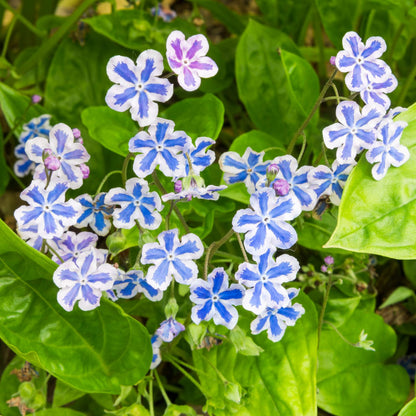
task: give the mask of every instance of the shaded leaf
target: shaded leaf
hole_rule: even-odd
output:
[[[394,304],[398,303],[407,299],[411,297],[414,297],[415,295],[414,291],[409,288],[402,286],[396,288],[380,306],[379,309],[381,309]]]

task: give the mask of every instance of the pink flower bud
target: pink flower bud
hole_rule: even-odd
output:
[[[83,177],[83,179],[87,179],[89,177],[90,171],[89,167],[85,164],[81,164],[80,166]]]
[[[51,148],[45,148],[43,151],[42,155],[42,159],[44,160],[50,156],[55,154],[53,152]]]
[[[285,196],[289,193],[290,189],[290,186],[288,182],[284,179],[276,179],[273,183],[273,188],[278,196]]]
[[[181,180],[177,180],[174,185],[174,192],[177,193],[181,192],[182,190],[182,184]]]
[[[326,273],[328,270],[327,266],[323,265],[321,267],[321,272]]]
[[[335,66],[335,62],[336,58],[335,56],[331,56],[329,61],[331,65]]]
[[[55,155],[51,154],[44,159],[44,163],[46,168],[51,171],[55,171],[59,169],[61,165],[60,161]]]
[[[42,99],[43,98],[39,95],[36,94],[32,96],[31,99],[32,103],[35,104],[39,103]]]
[[[278,165],[274,163],[270,164],[267,168],[267,172],[272,174],[276,175],[279,171],[280,170]]]
[[[79,139],[81,137],[81,133],[79,129],[75,128],[73,129],[72,130],[73,134],[75,139]]]
[[[325,264],[329,265],[333,265],[334,263],[334,258],[332,256],[328,256],[324,258],[324,260]]]

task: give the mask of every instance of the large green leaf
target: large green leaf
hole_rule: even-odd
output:
[[[147,330],[137,321],[125,314],[121,308],[109,301],[104,300],[98,309],[88,312],[83,312],[77,308],[71,313],[64,311],[56,301],[57,288],[52,282],[52,275],[57,265],[27,245],[14,234],[4,223],[0,221],[0,296],[2,300],[0,307],[0,336],[9,347],[22,357],[42,368],[71,386],[87,392],[120,393],[120,385],[132,385],[142,378],[148,370],[152,356],[150,340]]]
[[[281,145],[287,144],[296,130],[305,119],[319,95],[319,81],[315,72],[309,63],[298,55],[297,49],[289,37],[282,32],[262,25],[251,20],[240,39],[236,53],[236,77],[239,95],[247,110],[252,120],[258,128],[276,137]],[[312,125],[316,124],[317,117],[312,120]]]
[[[391,167],[384,178],[379,181],[373,179],[371,173],[371,166],[363,156],[350,176],[345,187],[339,211],[338,222],[334,232],[325,247],[333,247],[353,251],[377,254],[398,259],[416,259],[416,103],[406,111],[395,118],[409,123],[403,133],[401,143],[408,147],[411,155],[409,161],[399,168]]]
[[[354,416],[358,415],[377,416],[391,416],[404,404],[409,392],[409,378],[405,370],[397,365],[388,365],[382,364],[395,353],[396,345],[396,336],[393,329],[386,324],[381,317],[373,313],[356,310],[348,321],[338,328],[341,334],[352,343],[356,343],[363,328],[368,335],[368,339],[374,341],[375,351],[369,351],[349,345],[330,327],[324,327],[322,332],[318,360],[319,364],[318,373],[318,405],[325,410],[338,416]]]
[[[414,399],[408,403],[400,412],[398,416],[412,416],[416,415],[416,399]]]

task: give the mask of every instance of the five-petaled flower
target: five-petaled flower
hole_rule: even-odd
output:
[[[268,338],[273,341],[276,342],[280,341],[284,334],[287,326],[294,326],[297,320],[303,315],[305,311],[301,304],[298,303],[292,304],[292,299],[298,295],[299,289],[292,288],[288,290],[288,300],[277,308],[268,308],[263,312],[252,322],[250,327],[253,334],[257,334],[267,329]]]
[[[185,330],[185,326],[176,320],[172,317],[170,317],[161,323],[159,328],[156,330],[156,334],[165,342],[171,342],[177,335]]]
[[[189,175],[191,173],[195,175],[199,173],[214,162],[215,158],[215,153],[211,150],[207,150],[207,148],[216,142],[212,139],[207,137],[199,137],[196,141],[194,146],[190,141],[188,148],[184,149],[184,153],[186,153],[188,157],[185,157],[185,175]],[[189,162],[192,166],[192,173],[191,171]]]
[[[208,321],[213,318],[215,325],[223,325],[230,329],[234,328],[238,320],[238,312],[234,305],[241,305],[244,294],[244,287],[239,284],[232,283],[229,287],[229,278],[223,268],[215,268],[208,276],[208,280],[197,279],[190,286],[191,291],[190,300],[196,304],[192,309],[192,319],[194,323],[198,324],[202,321]]]
[[[297,241],[297,235],[295,229],[287,222],[299,216],[301,212],[301,208],[299,203],[295,203],[290,196],[281,197],[277,197],[273,189],[269,188],[264,188],[250,195],[250,208],[239,210],[235,215],[232,222],[234,231],[240,233],[246,233],[244,244],[247,251],[253,255],[261,255],[269,249],[274,248],[288,249]]]
[[[173,86],[167,78],[159,78],[163,71],[163,57],[158,51],[152,50],[146,50],[140,54],[136,61],[136,66],[131,59],[121,56],[115,56],[110,59],[107,65],[107,74],[110,80],[115,83],[108,91],[105,98],[107,105],[114,110],[121,112],[125,111],[130,108],[130,112],[133,119],[137,121],[141,127],[149,125],[155,120],[158,114],[158,105],[153,101],[166,102],[173,96]]]
[[[360,95],[363,101],[367,104],[378,105],[382,107],[386,110],[388,110],[391,104],[390,98],[385,94],[391,92],[395,90],[398,84],[397,78],[393,75],[391,73],[385,81],[379,82],[371,81],[367,76],[367,80],[360,92]]]
[[[58,303],[67,311],[71,311],[76,301],[79,300],[79,305],[80,309],[85,311],[94,309],[99,306],[101,296],[103,291],[111,289],[118,273],[115,267],[107,263],[103,264],[99,264],[94,249],[89,252],[83,253],[79,256],[77,263],[71,261],[64,263],[57,268],[53,276],[53,281],[60,289],[57,296]]]
[[[59,264],[63,262],[72,261],[76,262],[80,255],[84,252],[89,251],[96,246],[98,239],[98,235],[88,232],[81,232],[77,234],[71,231],[68,231],[59,238],[55,237],[52,241],[52,246],[54,249],[55,253],[53,253],[52,260]]]
[[[133,153],[138,153],[135,158],[133,168],[134,171],[138,177],[143,178],[152,173],[158,165],[160,170],[167,176],[172,177],[180,177],[185,176],[185,157],[183,153],[185,149],[189,148],[191,141],[190,137],[183,131],[178,131],[174,132],[174,122],[169,120],[159,118],[149,127],[148,132],[142,131],[129,140],[129,150]]]
[[[403,121],[392,122],[391,120],[386,119],[381,122],[377,132],[377,139],[368,151],[366,155],[367,160],[371,163],[375,163],[372,169],[372,174],[375,180],[379,180],[385,176],[389,167],[391,166],[398,167],[404,164],[409,159],[410,155],[409,150],[405,146],[400,144],[400,139],[403,131],[406,127],[407,123]]]
[[[241,263],[235,276],[238,281],[245,286],[251,288],[245,292],[242,304],[244,308],[258,314],[262,312],[268,307],[275,308],[287,303],[288,299],[288,292],[281,284],[294,280],[300,267],[298,262],[294,257],[284,254],[278,257],[275,262],[272,255],[272,250],[268,250],[260,256],[253,256],[257,264]]]
[[[143,246],[141,260],[142,264],[153,264],[149,268],[146,278],[149,283],[154,287],[163,290],[167,289],[173,277],[179,283],[188,285],[197,278],[198,272],[198,268],[194,261],[202,256],[204,250],[200,238],[196,235],[191,233],[183,236],[180,241],[177,228],[160,233],[158,237],[159,243],[148,243]]]
[[[206,56],[209,46],[206,37],[200,34],[192,36],[187,40],[182,32],[175,30],[169,36],[166,43],[167,51],[166,53],[168,62],[173,72],[178,75],[178,82],[181,87],[188,91],[193,91],[199,88],[201,82],[201,78],[209,78],[214,76],[218,72],[218,68],[215,62],[210,58]]]

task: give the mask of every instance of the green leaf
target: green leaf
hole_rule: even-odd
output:
[[[411,297],[414,297],[415,295],[414,291],[409,288],[402,286],[396,288],[380,306],[379,309],[382,309],[386,307],[403,301]]]
[[[0,337],[17,354],[47,371],[71,386],[87,392],[120,393],[120,385],[131,385],[143,378],[149,368],[152,354],[149,334],[145,328],[137,321],[125,314],[120,307],[103,298],[100,308],[85,313],[78,309],[70,313],[63,310],[56,300],[57,288],[52,282],[52,274],[57,266],[45,256],[30,247],[16,236],[4,223],[0,221],[0,296],[2,300],[0,307]]]
[[[196,412],[192,407],[184,405],[178,405],[172,404],[167,407],[165,412],[163,416],[197,416]]]
[[[230,341],[232,342],[238,353],[248,356],[257,356],[261,354],[264,350],[256,344],[250,336],[246,335],[245,331],[238,326],[236,326],[230,333]]]
[[[337,227],[325,247],[341,248],[346,250],[369,253],[400,259],[416,259],[416,184],[413,179],[416,175],[416,103],[395,119],[409,122],[402,136],[401,143],[409,148],[410,154],[410,160],[399,168],[391,167],[384,178],[378,182],[373,179],[371,173],[371,166],[363,156],[352,172],[344,189],[340,207]]]
[[[405,405],[398,415],[399,416],[412,416],[416,415],[416,399],[414,399]]]
[[[85,395],[85,392],[81,391],[70,386],[60,380],[56,380],[56,385],[54,390],[53,401],[53,407],[60,407],[65,405]]]
[[[194,98],[188,98],[180,101],[174,104],[161,113],[161,117],[166,118],[175,122],[175,130],[184,130],[191,138],[195,139],[199,137],[208,137],[216,140],[222,128],[224,120],[224,107],[222,102],[212,94],[207,94],[202,97]]]
[[[7,163],[4,154],[4,150],[3,139],[4,139],[2,131],[0,127],[0,196],[4,193],[6,189],[9,182],[9,174],[7,168]]]
[[[416,288],[416,260],[406,260],[408,261],[403,261],[403,269],[407,279],[411,282],[412,286]]]
[[[337,329],[349,342],[356,343],[359,339],[360,333],[364,330],[368,335],[368,339],[374,341],[375,351],[369,351],[349,345],[330,326],[326,326],[322,329],[318,361],[318,405],[326,411],[341,416],[354,416],[358,415],[377,416],[391,416],[402,406],[407,397],[409,390],[409,378],[404,368],[397,365],[386,365],[382,364],[395,353],[396,346],[396,335],[392,328],[385,324],[382,318],[374,313],[370,313],[356,310],[349,320]]]
[[[319,81],[315,72],[308,62],[299,56],[296,47],[287,35],[277,30],[262,25],[251,19],[240,40],[236,52],[236,77],[239,96],[255,125],[260,129],[272,135],[278,139],[275,143],[282,145],[288,144],[291,138],[312,108],[319,94]],[[316,124],[317,118],[313,117],[312,126]]]
[[[82,413],[78,411],[68,408],[53,408],[49,409],[45,409],[41,411],[36,411],[36,416],[86,416],[85,413]]]

